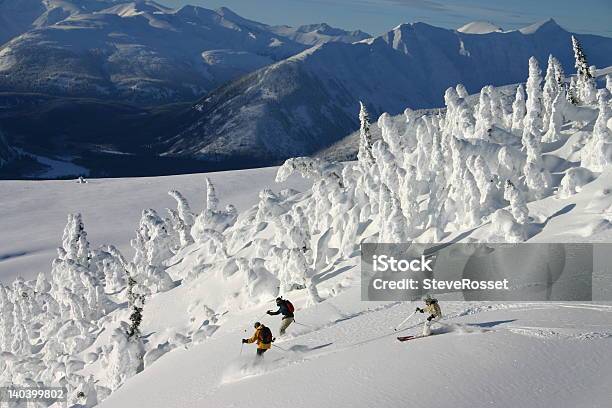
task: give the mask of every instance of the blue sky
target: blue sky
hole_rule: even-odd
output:
[[[470,21],[479,20],[489,21],[505,29],[512,29],[552,17],[562,26],[573,32],[596,34],[612,37],[612,0],[424,0],[157,0],[163,4],[174,7],[186,4],[191,4],[209,8],[227,7],[244,17],[270,24],[285,24],[294,26],[311,23],[325,22],[333,26],[348,29],[361,29],[375,35],[386,32],[401,23],[421,21],[434,25],[451,28],[457,28]]]

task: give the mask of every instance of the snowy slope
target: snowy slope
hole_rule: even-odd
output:
[[[185,130],[170,139],[160,141],[167,154],[194,157],[229,157],[246,152],[259,157],[278,160],[297,155],[311,154],[334,143],[357,128],[356,114],[359,100],[363,100],[375,117],[382,112],[397,114],[406,108],[429,108],[443,105],[442,95],[447,87],[462,82],[470,92],[476,92],[486,84],[502,85],[521,82],[526,77],[526,62],[532,54],[543,64],[551,53],[558,57],[567,72],[573,70],[573,57],[569,33],[550,19],[528,33],[518,31],[473,35],[435,27],[422,23],[404,24],[379,37],[353,44],[327,43],[260,70],[221,87],[205,97],[194,106],[194,118]],[[591,64],[606,66],[611,64],[612,38],[578,35]]]
[[[413,404],[443,407],[479,407],[483,406],[545,408],[552,406],[567,408],[582,406],[605,408],[612,392],[612,358],[607,351],[611,344],[612,306],[593,304],[520,304],[498,305],[455,303],[442,303],[450,328],[441,329],[439,335],[406,343],[397,342],[392,328],[414,309],[415,304],[368,305],[359,302],[357,291],[352,290],[298,314],[300,321],[315,328],[293,326],[290,338],[279,343],[287,352],[277,348],[268,352],[262,365],[252,367],[254,349],[245,347],[241,358],[239,339],[244,336],[243,328],[249,329],[257,313],[253,312],[228,321],[209,341],[172,352],[129,382],[100,406],[117,408],[143,406],[152,408],[218,406],[248,407],[253,405],[253,399],[265,406],[306,408],[319,405],[342,407],[375,407],[388,408]],[[264,323],[276,330],[278,319],[264,318]],[[414,327],[400,334],[416,334],[419,330]],[[414,326],[419,320],[415,318],[408,326]]]
[[[174,200],[166,194],[170,189],[178,189],[196,204],[203,192],[205,176],[216,182],[223,203],[232,203],[242,211],[255,203],[258,191],[272,184],[276,172],[275,168],[252,169],[254,170],[148,178],[106,179],[90,179],[87,184],[77,184],[74,180],[58,181],[0,181],[3,200],[0,204],[0,228],[14,233],[0,235],[0,282],[7,284],[18,276],[33,279],[39,272],[48,270],[56,253],[67,212],[81,211],[85,222],[92,231],[89,238],[96,245],[112,243],[125,253],[131,253],[129,242],[138,226],[138,219],[142,208],[155,208],[162,214],[166,207],[175,207]],[[302,189],[307,185],[302,179],[295,178],[281,186]],[[40,202],[46,202],[44,209],[40,207]]]

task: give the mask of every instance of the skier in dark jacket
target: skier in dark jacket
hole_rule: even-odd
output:
[[[277,315],[281,314],[283,315],[281,324],[279,332],[279,336],[284,335],[286,330],[289,326],[294,320],[294,308],[291,302],[281,297],[276,298],[276,303],[279,308],[276,312],[269,310],[267,312],[268,315]]]

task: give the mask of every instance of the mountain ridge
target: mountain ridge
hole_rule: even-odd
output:
[[[193,100],[230,80],[305,50],[314,42],[354,40],[350,33],[338,29],[340,34],[335,36],[313,32],[296,34],[298,29],[280,29],[243,18],[226,8],[214,10],[188,5],[173,10],[150,1],[133,2],[86,0],[84,4],[51,0],[38,18],[33,20],[25,31],[0,46],[0,91],[38,92],[75,97],[91,97],[122,100],[144,105]],[[16,0],[24,2],[36,2],[36,0]]]
[[[504,85],[523,81],[527,73],[527,62],[530,56],[536,56],[543,70],[549,54],[553,54],[560,60],[567,72],[573,72],[574,60],[569,33],[551,19],[526,33],[519,30],[475,35],[437,27],[424,23],[402,24],[380,36],[355,43],[325,43],[255,72],[219,88],[194,105],[195,119],[185,130],[173,137],[159,142],[164,154],[193,157],[209,160],[245,152],[267,158],[273,163],[297,155],[308,155],[332,144],[358,128],[357,114],[360,100],[364,101],[375,118],[381,112],[401,113],[405,106],[415,109],[442,106],[442,96],[447,87],[463,83],[469,92],[475,92],[485,85]],[[577,34],[592,64],[611,66],[612,38]]]

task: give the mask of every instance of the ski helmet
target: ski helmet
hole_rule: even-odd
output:
[[[260,327],[261,325],[261,323],[259,322],[255,322],[254,324],[254,328],[256,328],[256,329]]]

